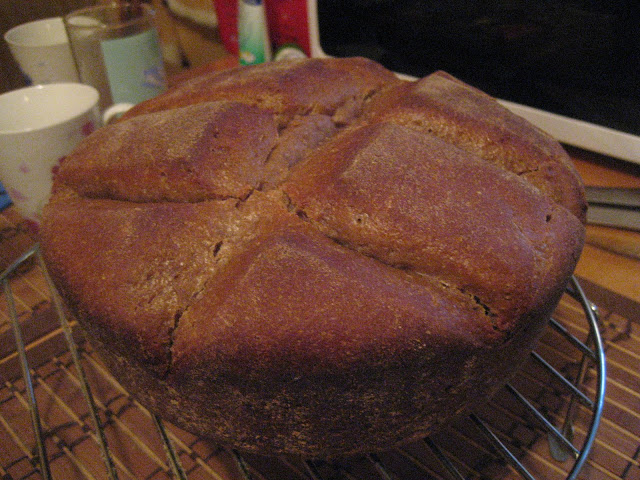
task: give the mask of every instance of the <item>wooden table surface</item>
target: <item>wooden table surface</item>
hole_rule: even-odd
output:
[[[586,244],[576,270],[576,274],[592,300],[635,321],[640,322],[640,232],[592,225],[587,225]],[[593,186],[640,188],[640,165],[612,159],[573,148],[567,148],[586,185]]]

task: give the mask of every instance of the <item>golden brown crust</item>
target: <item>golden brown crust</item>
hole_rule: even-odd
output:
[[[42,241],[48,252],[55,252],[55,260],[48,265],[67,301],[79,317],[95,319],[86,326],[95,336],[104,339],[120,339],[112,345],[121,354],[131,355],[138,360],[147,362],[160,372],[167,371],[170,352],[170,334],[183,310],[215,270],[217,254],[235,209],[235,200],[194,203],[152,203],[142,204],[102,199],[72,198],[49,204],[42,230]]]
[[[360,252],[393,266],[434,276],[479,299],[498,328],[514,328],[513,321],[532,308],[540,288],[543,299],[547,294],[547,281],[551,246],[566,245],[571,251],[579,247],[581,239],[571,235],[580,229],[580,222],[568,211],[552,202],[524,180],[431,135],[425,135],[394,123],[377,123],[356,127],[335,137],[293,171],[283,188],[299,213],[309,219],[320,231]],[[555,257],[551,270],[561,269],[565,276],[576,260],[570,256],[562,267]],[[568,229],[548,228],[551,221],[558,225],[571,225]]]
[[[135,108],[126,118],[93,134],[67,158],[55,180],[54,194],[44,213],[41,247],[53,277],[69,306],[118,379],[149,408],[186,429],[248,451],[324,456],[384,449],[428,433],[497,389],[527,356],[576,263],[583,241],[581,185],[557,143],[497,105],[492,99],[442,73],[415,83],[402,82],[378,65],[362,59],[330,59],[266,65],[201,77]]]
[[[171,111],[159,112],[155,115],[138,117],[99,130],[65,158],[65,165],[58,175],[58,183],[72,185],[79,194],[86,197],[119,199],[133,202],[168,201],[186,201],[195,202],[213,198],[244,197],[262,181],[265,164],[276,143],[278,132],[272,115],[241,103],[231,102],[209,102]]]
[[[357,113],[362,102],[373,93],[385,85],[396,81],[392,73],[374,62],[360,57],[346,62],[339,59],[317,59],[267,63],[248,69],[241,67],[221,72],[211,72],[182,83],[165,94],[138,105],[124,115],[123,119],[146,113],[216,100],[236,101],[256,106],[276,114],[285,122],[296,115],[318,114],[335,115],[343,123]]]
[[[415,82],[408,82],[388,90],[371,103],[368,113],[372,121],[388,120],[433,134],[456,146],[476,155],[524,178],[558,203],[566,207],[583,222],[586,217],[586,204],[582,182],[570,159],[558,142],[520,117],[512,114],[488,95],[462,82],[441,70]]]

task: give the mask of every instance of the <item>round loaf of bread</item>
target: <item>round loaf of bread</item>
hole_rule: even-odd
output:
[[[440,71],[417,81],[402,80],[372,61],[355,58],[284,61],[208,74],[188,80],[162,95],[137,106],[118,122],[95,131],[61,165],[42,224],[41,245],[47,266],[66,304],[117,379],[149,409],[186,430],[244,451],[324,457],[387,449],[428,434],[447,421],[484,401],[510,378],[529,353],[562,294],[582,249],[586,206],[582,184],[565,152],[555,140],[510,112],[487,95]]]

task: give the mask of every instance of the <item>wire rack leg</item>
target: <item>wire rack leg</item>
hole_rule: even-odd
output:
[[[590,326],[590,338],[594,347],[593,352],[597,372],[597,382],[595,400],[589,429],[589,433],[582,447],[580,454],[566,480],[572,480],[576,478],[583,466],[592,447],[600,421],[604,404],[606,389],[606,364],[604,356],[604,352],[603,341],[600,332],[599,319],[595,305],[588,300],[581,286],[575,276],[572,276],[570,281],[571,293],[580,303]]]
[[[92,393],[85,373],[81,363],[80,358],[75,341],[61,302],[54,285],[47,271],[46,266],[40,252],[38,247],[36,251],[38,261],[51,294],[51,298],[58,317],[76,369],[81,381],[82,392],[89,409],[90,414],[95,428],[102,457],[110,480],[118,480],[118,475],[111,456],[109,452],[108,446],[104,431],[101,427]]]
[[[45,480],[49,480],[51,475],[41,424],[40,417],[27,358],[16,309],[8,277],[3,279],[3,288],[7,300],[13,331],[15,338],[23,377],[27,394],[32,427],[35,435],[40,469],[42,475]]]
[[[451,477],[457,480],[465,480],[464,477],[440,448],[430,437],[426,437],[424,441],[434,454],[440,463],[444,466]]]
[[[155,413],[152,417],[155,425],[160,436],[172,470],[174,477],[180,480],[187,480],[187,476],[179,460],[172,443],[160,418]]]

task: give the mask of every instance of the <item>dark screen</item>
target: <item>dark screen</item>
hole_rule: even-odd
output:
[[[497,97],[634,134],[640,136],[640,1],[630,1],[508,0],[486,1],[456,0],[446,2],[413,0],[403,1],[381,0],[317,0],[321,48],[329,55],[339,57],[361,55],[375,60],[394,71],[421,77],[441,69]]]

